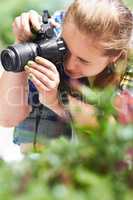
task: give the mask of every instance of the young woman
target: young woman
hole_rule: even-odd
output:
[[[109,85],[114,85],[117,87],[124,72],[127,65],[127,60],[131,39],[133,24],[133,18],[129,9],[123,4],[121,0],[75,0],[69,7],[65,13],[56,13],[51,20],[51,22],[56,29],[58,28],[62,29],[61,34],[67,46],[68,50],[67,56],[64,62],[64,74],[63,81],[67,76],[65,83],[69,88],[75,85],[78,85],[76,81],[80,82],[83,81],[90,87],[105,87]],[[67,95],[64,89],[61,94],[59,89],[62,78],[54,64],[42,57],[36,57],[34,61],[29,61],[25,67],[25,71],[17,74],[5,71],[2,76],[0,82],[0,90],[1,94],[0,105],[0,123],[6,126],[16,126],[16,133],[15,142],[22,145],[25,143],[33,143],[35,132],[35,127],[33,127],[33,117],[35,113],[32,106],[27,103],[29,94],[27,79],[30,79],[30,83],[34,84],[39,94],[39,100],[45,111],[45,117],[40,120],[39,129],[37,130],[38,134],[51,137],[56,137],[65,132],[65,136],[72,137],[71,129],[68,125],[69,117],[61,101],[65,95],[67,96],[68,102],[67,108],[75,122],[96,124],[95,113],[95,109],[93,106],[81,101],[73,95],[69,93]],[[17,43],[27,41],[32,39],[32,33],[30,27],[31,23],[35,30],[40,30],[40,17],[34,10],[21,15],[14,20],[13,29]],[[80,117],[75,111],[77,106],[81,107]],[[55,117],[55,120],[51,120],[50,116]],[[46,113],[50,113],[48,119]],[[62,22],[60,27],[60,22]]]

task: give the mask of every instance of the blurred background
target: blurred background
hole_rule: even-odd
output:
[[[11,26],[13,19],[17,16],[21,14],[19,13],[25,12],[31,9],[33,9],[37,11],[41,14],[41,13],[44,9],[48,9],[51,15],[55,10],[65,9],[64,8],[73,0],[0,0],[0,48],[1,48],[6,45],[12,43],[14,39],[12,32],[12,28]]]
[[[68,4],[74,0],[0,0],[0,48],[1,48],[9,44],[13,43],[14,39],[12,32],[12,28],[11,26],[13,19],[21,13],[27,11],[31,9],[33,9],[37,11],[41,14],[42,10],[44,9],[48,9],[50,12],[51,15],[55,10],[65,9]],[[133,8],[133,0],[124,0],[125,3],[131,8]]]
[[[37,11],[41,14],[42,10],[47,9],[48,9],[51,15],[56,10],[64,9],[74,0],[0,0],[0,50],[8,45],[13,43],[14,41],[14,37],[12,33],[12,23],[14,18],[19,15],[23,12],[25,12],[31,9],[33,9]],[[13,144],[12,140],[13,134],[13,128],[6,128],[0,127],[0,157],[1,157],[8,161],[17,160],[22,158],[22,156],[19,151],[19,147],[18,146]],[[133,9],[133,0],[124,0],[125,3],[132,9]],[[0,67],[0,75],[2,72],[2,67]]]

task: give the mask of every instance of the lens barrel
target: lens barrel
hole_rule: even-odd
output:
[[[1,52],[1,61],[3,66],[6,71],[19,72],[23,71],[25,66],[29,60],[34,60],[36,56],[40,56],[51,61],[52,62],[56,65],[63,63],[64,57],[65,53],[66,55],[67,48],[62,38],[57,39],[55,38],[51,38],[53,39],[42,40],[34,42],[24,43],[17,44],[10,46],[6,49]]]
[[[37,44],[35,43],[20,43],[22,44],[17,44],[10,46],[6,49],[1,52],[1,62],[3,66],[6,71],[20,72],[24,70],[24,66],[27,64],[28,60],[32,60],[36,57],[38,53],[37,52]]]

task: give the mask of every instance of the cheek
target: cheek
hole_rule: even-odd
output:
[[[99,74],[100,73],[106,68],[107,64],[103,63],[105,64],[100,64],[88,66],[87,65],[85,69],[85,67],[83,68],[82,69],[82,73],[87,76],[94,76]]]

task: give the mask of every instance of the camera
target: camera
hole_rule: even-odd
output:
[[[41,30],[38,30],[40,31],[36,33],[36,35],[35,39],[30,42],[21,43],[12,45],[5,49],[1,52],[1,61],[3,66],[6,71],[19,72],[20,72],[24,70],[24,66],[27,64],[28,60],[34,60],[36,56],[44,57],[44,58],[49,60],[57,66],[63,63],[64,57],[66,55],[67,49],[66,45],[64,41],[61,37],[59,38],[56,37],[54,32],[54,28],[52,26],[49,22],[49,14],[47,10],[45,10],[44,12],[43,10],[42,21]]]

